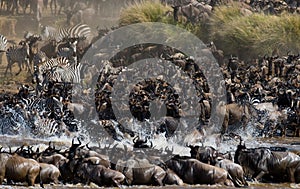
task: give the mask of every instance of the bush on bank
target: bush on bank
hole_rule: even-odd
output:
[[[258,13],[254,13],[250,15],[246,16],[242,13],[238,6],[222,6],[216,9],[210,21],[210,34],[211,40],[215,41],[215,42],[219,48],[224,50],[226,55],[232,54],[236,54],[244,58],[271,55],[273,51],[278,51],[280,55],[285,55],[289,51],[296,53],[300,50],[300,16],[292,14],[284,13],[280,15],[269,15]]]
[[[244,11],[240,4],[236,3],[225,5],[215,8],[211,19],[206,23],[201,23],[194,25],[187,23],[182,19],[177,23],[174,22],[173,17],[172,8],[161,4],[158,0],[145,0],[138,3],[131,4],[126,8],[122,10],[120,18],[120,26],[143,22],[160,22],[177,25],[177,26],[182,27],[193,33],[206,43],[209,41],[214,41],[218,48],[223,50],[225,55],[237,55],[242,58],[245,59],[257,58],[258,56],[271,55],[273,51],[278,51],[280,55],[286,55],[288,51],[292,51],[294,53],[298,53],[300,50],[300,15],[284,13],[280,15],[268,15],[260,13],[256,13],[250,14]]]

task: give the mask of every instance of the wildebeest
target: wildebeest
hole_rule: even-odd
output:
[[[216,159],[216,163],[215,166],[225,169],[228,173],[231,178],[231,179],[235,185],[235,186],[239,187],[244,186],[248,186],[248,184],[246,180],[245,179],[243,168],[239,165],[231,161],[232,160],[224,159],[219,157]]]
[[[278,182],[284,182],[288,181],[297,183],[300,182],[299,178],[297,177],[300,164],[300,157],[297,155],[291,152],[271,151],[271,149],[263,147],[258,148],[246,149],[239,148],[238,156],[236,158],[245,171],[255,180],[259,180],[265,176],[270,176]]]
[[[166,165],[178,175],[185,183],[192,184],[221,184],[228,185],[232,186],[233,184],[230,180],[226,179],[228,178],[228,172],[225,170],[221,168],[206,164],[194,159],[176,156],[171,159],[167,161],[166,160]]]
[[[251,108],[249,103],[242,105],[235,103],[231,103],[233,104],[228,104],[223,108],[227,108],[226,109],[224,117],[224,121],[222,125],[222,128],[221,133],[225,134],[228,130],[229,125],[234,125],[240,123],[242,123],[244,129],[254,111],[253,112]],[[231,130],[230,128],[229,130]]]
[[[58,177],[59,179],[60,173],[59,169],[55,166],[51,164],[43,163],[39,163],[41,168],[39,175],[39,177],[37,177],[37,182],[39,181],[41,185],[41,187],[43,187],[43,183],[49,183],[54,182],[52,183],[58,184],[59,182]]]
[[[0,185],[3,181],[5,176],[5,167],[7,160],[12,156],[8,153],[2,153],[1,151],[0,156]]]
[[[167,169],[166,171],[166,175],[163,181],[164,184],[169,185],[177,185],[181,186],[183,185],[183,181],[175,172],[170,169]]]
[[[210,146],[204,146],[206,147],[200,146],[187,146],[191,149],[190,151],[191,157],[200,161],[204,163],[210,164],[213,165],[215,164],[215,160],[217,157],[218,152],[217,151],[216,149]]]
[[[115,186],[120,187],[125,178],[125,176],[121,173],[117,171],[107,168],[101,165],[93,164],[96,162],[92,162],[88,160],[83,159],[83,161],[79,163],[76,173],[79,178],[83,179],[86,183],[93,182],[100,186],[111,186],[112,184]]]
[[[35,180],[36,178],[39,174],[40,170],[40,166],[38,162],[33,159],[30,159],[24,158],[16,154],[14,154],[7,160],[5,168],[5,176],[7,180],[8,183],[11,183],[11,181],[20,182],[27,182],[29,186],[34,186]]]
[[[62,164],[67,161],[67,158],[60,154],[52,154],[54,155],[46,156],[42,156],[37,159],[38,161],[38,162],[42,163],[46,163],[56,165],[54,166],[58,167]]]
[[[145,185],[151,184],[154,185],[158,185],[162,186],[163,184],[163,179],[164,179],[166,175],[166,171],[159,166],[150,163],[146,158],[140,157],[131,157],[127,159],[129,160],[120,160],[117,162],[116,169],[117,170],[121,172],[125,175],[127,184],[130,185],[134,185],[138,184]]]

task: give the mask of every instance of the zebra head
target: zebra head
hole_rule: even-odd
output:
[[[0,34],[0,52],[5,52],[7,47],[7,41],[6,37]]]

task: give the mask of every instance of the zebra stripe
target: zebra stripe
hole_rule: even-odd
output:
[[[52,58],[46,61],[40,65],[39,66],[39,72],[42,74],[54,68],[55,67],[65,67],[69,65],[70,64],[69,60],[65,57],[59,57],[55,58]]]
[[[14,45],[8,48],[8,49],[6,52],[7,60],[8,64],[6,68],[5,75],[7,74],[8,69],[10,69],[10,73],[12,74],[12,66],[14,63],[18,63],[19,68],[19,72],[16,75],[20,73],[22,69],[22,64],[23,66],[25,62],[26,63],[26,67],[29,69],[30,73],[31,71],[29,63],[29,49],[28,45],[25,41],[21,41],[19,45]]]
[[[1,134],[7,134],[11,135],[20,134],[24,128],[27,124],[26,119],[25,121],[24,116],[21,112],[11,108],[8,108],[1,112],[0,118],[0,122]]]
[[[0,35],[0,52],[5,52],[7,47],[7,41],[6,37],[1,34]]]
[[[89,40],[92,36],[91,28],[88,25],[84,24],[78,24],[67,28],[57,28],[49,26],[45,26],[42,28],[41,35],[43,38],[44,39],[54,39],[58,42],[65,40],[63,39],[72,38],[89,38]]]
[[[261,102],[258,98],[251,98],[251,104],[257,104]]]
[[[84,24],[79,24],[75,25],[69,28],[68,33],[69,31],[69,37],[72,38],[86,38],[90,39],[90,38],[92,34],[91,29],[88,25]]]
[[[56,120],[47,118],[38,118],[34,123],[34,127],[32,133],[39,137],[45,137],[56,136],[57,133],[59,133],[61,127],[60,124]]]
[[[80,73],[82,66],[83,65],[79,63],[77,64],[72,64],[68,66],[64,67],[57,67],[50,71],[46,73],[47,79],[49,81],[64,83],[80,83]]]
[[[48,26],[44,26],[41,31],[41,35],[43,40],[53,40],[53,39],[57,41],[57,42],[62,40],[63,39],[68,36],[68,29],[66,28],[58,28],[58,29],[54,27]]]
[[[68,58],[71,62],[75,63],[77,62],[76,49],[77,47],[76,46],[78,42],[76,39],[74,42],[68,41],[67,44],[61,46],[63,46],[61,49],[59,45],[59,48],[57,54],[60,57],[64,57]]]

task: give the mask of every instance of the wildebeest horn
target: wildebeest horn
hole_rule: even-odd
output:
[[[89,141],[85,146],[86,146],[88,150],[92,150],[91,149],[88,145],[89,145]]]
[[[20,147],[16,149],[14,153],[16,153],[22,151],[24,147],[24,145],[20,146]]]

